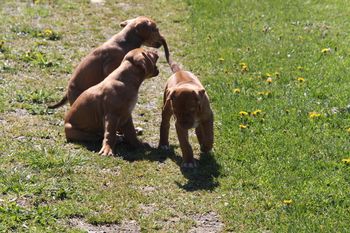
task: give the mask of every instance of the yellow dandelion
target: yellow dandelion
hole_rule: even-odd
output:
[[[48,37],[52,35],[53,35],[53,31],[50,29],[45,29],[44,31],[44,35]]]
[[[241,68],[241,72],[245,72],[249,71],[249,68],[247,63],[242,63],[244,62],[240,63]]]
[[[311,119],[318,118],[322,115],[320,113],[314,112],[309,112],[309,118]]]
[[[299,77],[298,76],[297,81],[301,83],[305,81],[306,80],[302,77]]]
[[[273,83],[272,82],[272,78],[270,77],[266,79],[266,82],[269,84]]]
[[[256,94],[260,96],[264,96],[271,97],[272,96],[272,92],[270,91],[261,91],[263,92],[259,92]]]
[[[233,91],[235,94],[239,94],[241,91],[239,88],[235,88]]]
[[[240,116],[245,117],[243,116],[248,116],[249,115],[248,112],[244,111],[240,111],[239,114]]]
[[[265,76],[267,77],[271,77],[273,75],[269,73],[266,73]]]
[[[255,117],[261,114],[262,112],[263,111],[259,109],[254,111],[253,110],[252,115]]]
[[[248,128],[248,125],[242,124],[240,124],[239,127],[240,129],[244,129]]]
[[[342,163],[343,162],[347,164],[350,164],[350,158],[344,158],[346,159],[342,159]]]
[[[218,60],[221,62],[225,61],[224,60],[224,58],[220,57]]]
[[[300,66],[298,66],[297,69],[301,71],[305,70],[304,69],[304,67]]]
[[[332,52],[331,51],[331,49],[329,48],[324,48],[320,51],[324,54]]]
[[[283,203],[287,205],[289,205],[293,203],[293,200],[289,199],[285,200],[283,200]]]
[[[248,66],[243,66],[242,65],[241,72],[247,72],[249,70]]]

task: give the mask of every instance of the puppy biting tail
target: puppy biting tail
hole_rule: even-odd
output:
[[[53,105],[49,105],[48,107],[49,109],[53,109],[58,108],[65,104],[68,100],[67,94],[65,94],[63,98],[57,103]]]
[[[177,63],[173,62],[171,58],[170,59],[170,55],[168,47],[165,39],[163,39],[162,42],[164,48],[165,54],[166,59],[173,73],[175,73],[181,70],[180,66]]]

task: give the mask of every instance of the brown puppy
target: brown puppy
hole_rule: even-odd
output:
[[[174,74],[167,81],[164,93],[162,115],[162,119],[160,129],[160,135],[159,148],[165,149],[169,148],[169,124],[171,116],[174,115],[176,121],[175,125],[178,137],[183,156],[183,167],[192,168],[197,166],[194,159],[192,149],[188,139],[188,130],[194,127],[200,146],[202,152],[206,153],[210,152],[213,146],[213,113],[210,107],[209,100],[204,88],[196,76],[190,72],[181,70],[177,65],[169,61],[169,54],[166,49],[167,59]]]
[[[78,97],[65,117],[65,133],[68,141],[95,141],[103,139],[102,147],[99,154],[106,155],[113,155],[113,149],[116,139],[116,131],[121,132],[124,136],[126,141],[134,147],[143,147],[144,145],[137,139],[131,113],[137,101],[139,87],[144,80],[151,77],[157,76],[159,72],[156,66],[158,55],[154,52],[147,51],[141,48],[137,48],[127,53],[120,66],[115,70],[105,79],[100,83],[86,90]]]
[[[120,25],[125,28],[103,44],[95,49],[80,62],[69,81],[67,91],[65,95],[60,102],[48,107],[51,108],[58,108],[68,101],[72,105],[74,102],[82,92],[90,87],[99,83],[118,67],[126,54],[130,51],[143,45],[151,47],[159,48],[162,44],[166,44],[165,40],[160,34],[155,22],[148,18],[141,15],[140,17],[122,22]]]

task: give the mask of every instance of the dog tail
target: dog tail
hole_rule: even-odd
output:
[[[166,42],[164,38],[162,41],[165,53],[165,56],[168,63],[173,73],[175,73],[181,70],[180,66],[171,59],[168,47]]]
[[[57,103],[53,105],[49,105],[48,107],[49,109],[53,109],[58,108],[65,104],[68,100],[67,94],[65,94],[63,98]]]

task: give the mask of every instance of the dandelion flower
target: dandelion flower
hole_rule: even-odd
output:
[[[239,114],[240,116],[245,117],[243,116],[248,116],[249,115],[248,112],[244,111],[240,111]]]
[[[305,70],[304,69],[302,66],[298,66],[297,69],[301,71]]]
[[[326,54],[331,52],[331,49],[329,48],[324,48],[320,51],[324,54]]]
[[[248,64],[244,63],[240,63],[241,68],[241,72],[245,72],[249,71]]]
[[[342,159],[342,163],[343,162],[347,164],[350,164],[350,158],[344,158],[346,159]]]
[[[224,60],[224,58],[220,57],[218,60],[221,62],[225,61]]]
[[[272,78],[270,77],[266,79],[266,82],[269,84],[273,83],[272,82]]]
[[[273,76],[269,73],[266,73],[265,75],[266,77],[270,77]]]
[[[241,129],[245,129],[249,126],[248,125],[240,124],[239,127]]]
[[[262,112],[263,111],[259,109],[254,111],[253,110],[252,115],[255,117],[261,114]]]
[[[49,37],[53,35],[53,31],[50,29],[45,29],[44,32],[44,36],[45,36]]]
[[[271,97],[272,96],[272,92],[270,91],[261,91],[263,92],[259,92],[256,94],[260,96],[264,96]]]
[[[294,202],[290,199],[286,200],[283,200],[283,203],[287,205],[289,205],[293,203]]]
[[[320,113],[314,112],[309,112],[309,118],[311,119],[318,118],[322,115]]]
[[[235,88],[233,91],[235,94],[239,94],[241,91],[239,88]]]
[[[301,83],[305,81],[306,80],[302,77],[299,77],[298,76],[297,81]]]

